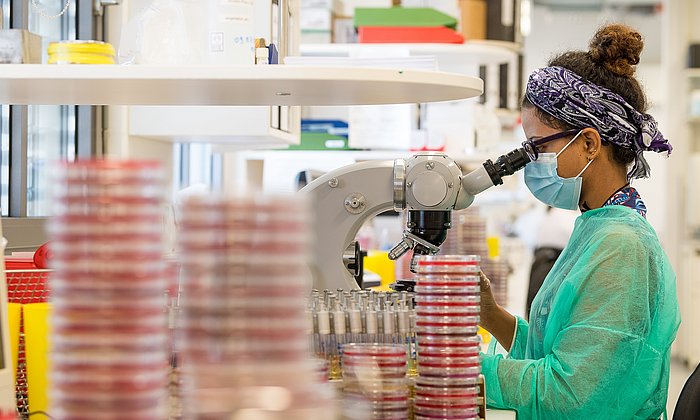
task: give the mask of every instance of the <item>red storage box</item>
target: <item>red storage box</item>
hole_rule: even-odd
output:
[[[431,27],[376,27],[365,26],[358,28],[358,39],[360,43],[449,43],[460,44],[464,43],[464,37],[459,33],[452,29],[443,26]]]

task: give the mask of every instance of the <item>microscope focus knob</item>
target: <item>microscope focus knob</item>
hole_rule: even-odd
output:
[[[413,196],[418,203],[423,206],[430,207],[436,206],[442,202],[447,196],[448,186],[444,177],[436,171],[427,171],[420,174],[413,182],[411,187]]]

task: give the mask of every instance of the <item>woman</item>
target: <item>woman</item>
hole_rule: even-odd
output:
[[[629,180],[649,176],[649,168],[643,156],[644,151],[671,153],[672,147],[659,131],[652,117],[644,113],[646,106],[644,94],[633,74],[644,44],[639,33],[623,25],[609,25],[596,32],[588,52],[570,51],[551,60],[548,67],[536,71],[529,77],[522,115],[523,127],[528,140],[526,144],[538,158],[525,167],[526,185],[537,198],[553,207],[582,210],[570,239],[533,302],[529,323],[508,313],[494,301],[487,278],[483,277],[481,323],[510,353],[506,356],[483,354],[482,369],[486,379],[487,404],[497,407],[517,410],[519,419],[656,419],[664,412],[668,390],[670,348],[680,322],[673,271],[652,226],[645,219],[646,207]]]

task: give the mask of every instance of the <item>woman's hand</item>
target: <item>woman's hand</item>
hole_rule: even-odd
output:
[[[480,306],[480,325],[488,331],[490,323],[496,315],[499,309],[499,305],[496,301],[491,288],[490,281],[483,272],[480,272],[480,297],[481,301]]]
[[[491,288],[490,281],[481,271],[480,276],[480,294],[481,298],[480,309],[480,325],[492,334],[505,349],[509,350],[511,345],[516,324],[516,320],[514,316],[509,313],[498,304],[495,299]]]

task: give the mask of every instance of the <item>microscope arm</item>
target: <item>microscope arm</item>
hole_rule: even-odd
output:
[[[370,161],[349,165],[321,176],[300,191],[310,196],[310,203],[313,207],[315,217],[312,222],[314,235],[312,245],[313,258],[311,266],[314,282],[314,288],[333,290],[339,288],[350,290],[359,288],[347,265],[349,258],[344,258],[345,264],[339,261],[339,251],[350,251],[347,244],[354,244],[356,234],[365,222],[380,213],[392,209],[394,205],[394,161]]]

